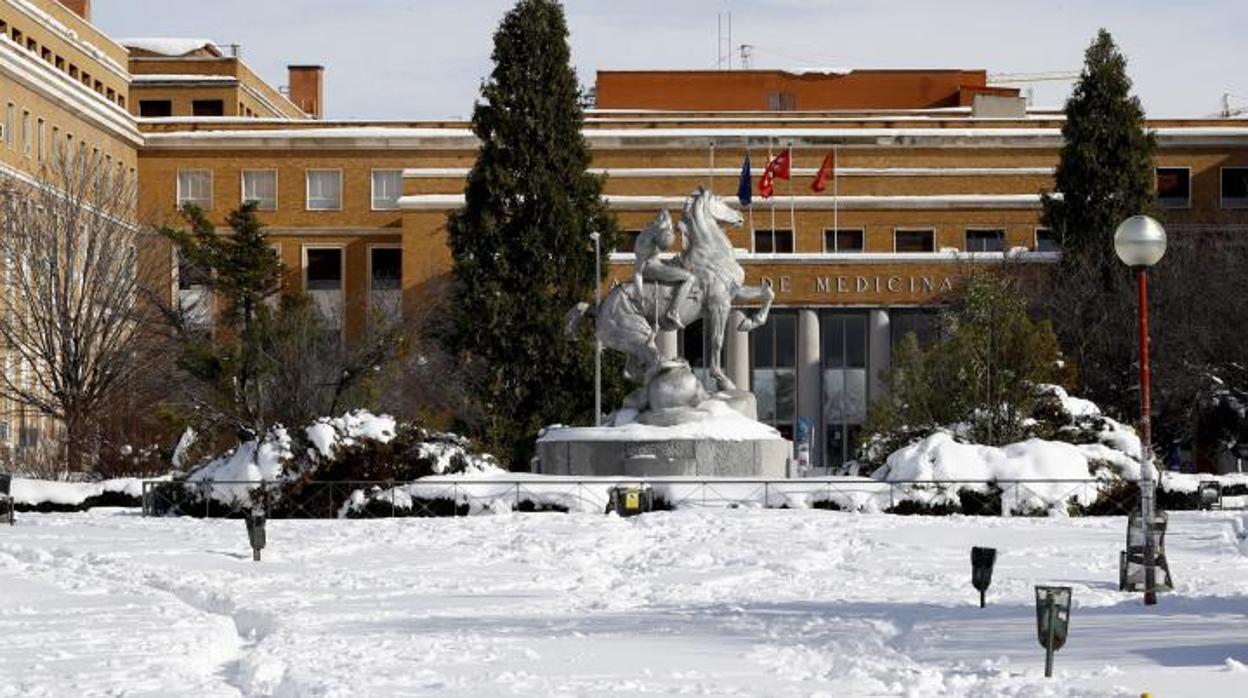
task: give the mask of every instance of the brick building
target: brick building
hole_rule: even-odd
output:
[[[1040,224],[1040,193],[1051,189],[1061,138],[1061,114],[1028,111],[1015,89],[990,86],[983,70],[909,70],[905,71],[602,71],[596,89],[598,108],[587,112],[584,130],[596,171],[607,175],[606,196],[624,230],[637,231],[663,206],[678,214],[685,195],[701,184],[734,201],[741,162],[748,151],[757,178],[770,154],[791,148],[794,174],[767,202],[756,198],[743,229],[729,231],[751,283],[770,279],[778,294],[772,322],[749,336],[730,331],[725,360],[732,379],[758,393],[762,418],[791,433],[800,417],[814,426],[814,464],[833,467],[849,455],[896,339],[929,326],[943,294],[972,269],[1012,262],[1042,265],[1056,260],[1053,242]],[[8,38],[0,42],[0,89],[24,112],[115,151],[125,167],[137,167],[142,221],[170,220],[181,203],[199,203],[216,222],[244,200],[256,199],[287,270],[286,288],[311,293],[348,338],[362,331],[369,311],[396,313],[415,307],[450,270],[445,214],[461,204],[464,180],[478,146],[466,123],[450,121],[377,122],[323,120],[322,68],[293,66],[285,92],[267,85],[233,52],[200,40],[109,39],[54,0],[0,0]],[[1248,121],[1241,119],[1156,119],[1158,186],[1172,235],[1196,234],[1211,227],[1248,231]],[[705,348],[699,326],[661,337],[665,349],[704,364]],[[170,298],[203,295],[166,248],[171,271]],[[37,18],[51,15],[105,50],[73,52],[74,43]],[[73,102],[40,102],[40,93],[20,91],[29,72]],[[834,150],[837,174],[824,193],[810,191],[817,167]],[[0,152],[7,173],[19,173],[33,161],[11,145]],[[632,274],[628,246],[611,255],[613,278]],[[58,68],[71,55],[79,75]],[[89,2],[75,2],[76,9],[89,16]]]

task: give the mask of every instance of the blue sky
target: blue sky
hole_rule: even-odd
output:
[[[1248,2],[1241,0],[1101,0],[1033,2],[973,0],[567,0],[574,61],[584,83],[591,84],[595,70],[615,68],[708,68],[715,67],[717,12],[733,13],[733,44],[754,44],[754,67],[926,67],[981,68],[1004,73],[1077,70],[1097,27],[1108,27],[1128,57],[1137,92],[1152,116],[1209,116],[1218,110],[1223,92],[1235,94],[1234,103],[1248,107],[1248,78],[1243,28],[1248,25]],[[155,13],[151,0],[94,0],[95,23],[113,36],[190,36],[241,44],[244,58],[270,82],[283,85],[287,63],[320,63],[327,67],[326,107],[329,118],[425,119],[467,115],[489,65],[491,34],[512,0],[161,0]],[[1064,84],[1038,83],[1033,86],[1035,106],[1060,106],[1070,86]]]

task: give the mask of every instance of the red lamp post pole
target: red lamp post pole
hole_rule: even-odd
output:
[[[1151,383],[1149,349],[1148,299],[1147,268],[1142,266],[1137,271],[1138,291],[1141,416],[1140,425],[1141,504],[1144,536],[1144,605],[1156,605],[1156,554],[1153,527],[1155,515],[1155,486],[1151,458]]]

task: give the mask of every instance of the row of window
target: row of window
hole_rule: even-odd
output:
[[[341,247],[305,245],[303,249],[305,291],[341,291],[343,287],[343,273],[345,266],[345,250]],[[402,249],[397,246],[370,246],[368,250],[369,286],[370,291],[401,291],[402,267]],[[209,283],[205,271],[180,260],[178,266],[178,289],[186,291],[203,287]]]
[[[793,254],[795,250],[793,230],[784,229],[755,229],[752,234],[752,251],[757,254]],[[865,251],[865,230],[861,228],[825,229],[823,233],[823,253],[861,253]],[[893,251],[900,253],[935,252],[935,231],[930,228],[898,228],[893,231]],[[965,252],[1006,252],[1006,231],[1001,228],[967,228],[965,232]],[[1033,249],[1044,253],[1058,250],[1056,241],[1050,230],[1037,227],[1034,232]],[[623,231],[616,252],[632,253],[640,231]]]
[[[99,146],[90,147],[85,140],[76,140],[73,133],[66,133],[62,136],[61,129],[55,125],[50,126],[43,116],[34,116],[29,109],[20,109],[16,103],[9,101],[5,109],[3,123],[0,127],[0,142],[5,142],[11,151],[19,152],[28,159],[33,159],[43,165],[52,154],[73,157],[85,157],[92,154],[98,164],[93,165],[100,176],[107,178],[117,177],[119,182],[128,183],[135,175],[135,168],[126,169],[124,161],[118,159],[114,166],[112,154],[102,154]]]
[[[305,211],[337,211],[343,208],[343,171],[336,169],[310,169],[305,171]],[[274,169],[242,170],[240,202],[256,202],[259,211],[278,211],[278,171]],[[176,198],[178,209],[191,203],[205,210],[211,210],[213,201],[213,170],[178,170]],[[402,169],[376,169],[371,171],[371,209],[377,211],[398,210],[402,181]]]
[[[1191,207],[1192,200],[1191,179],[1191,167],[1158,167],[1155,171],[1158,202],[1161,207],[1182,209]],[[1248,166],[1229,166],[1220,168],[1220,207],[1224,209],[1248,209]]]
[[[0,19],[0,34],[7,34],[15,44],[26,48],[29,52],[90,89],[124,109],[126,105],[126,95],[107,86],[100,80],[58,54],[46,46],[42,46],[32,37],[27,36],[15,26],[11,27],[6,20]]]

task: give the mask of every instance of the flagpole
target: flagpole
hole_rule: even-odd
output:
[[[833,173],[833,194],[834,216],[834,235],[837,241],[835,244],[839,246],[839,199],[838,195],[839,159],[838,146],[833,145],[833,160],[832,165]]]
[[[772,182],[772,195],[768,197],[770,201],[771,227],[772,247],[774,253],[774,242],[776,226],[775,198],[774,195],[774,176]],[[771,141],[769,139],[768,146],[768,165],[769,169],[773,158]]]
[[[708,188],[712,193],[714,190],[715,158],[715,144],[714,140],[711,140],[709,146],[709,161],[708,184]]]
[[[788,181],[790,192],[790,207],[791,237],[794,250],[797,248],[797,239],[798,235],[795,217],[795,193],[793,185],[794,155],[794,146],[792,141],[788,142],[789,160],[789,177]]]
[[[752,200],[752,195],[751,197],[751,201],[747,207],[749,219],[749,236],[751,253],[753,250],[753,242],[755,226],[753,213]],[[748,161],[749,155],[748,139],[744,139],[745,157]],[[751,188],[753,187],[753,183],[751,179],[750,184]]]

